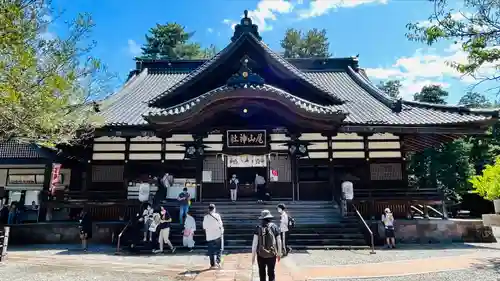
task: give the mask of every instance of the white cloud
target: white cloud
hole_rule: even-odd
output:
[[[373,78],[382,80],[397,79],[401,81],[403,86],[401,90],[403,97],[407,98],[409,97],[426,85],[437,84],[447,88],[450,84],[443,82],[446,79],[456,79],[467,85],[477,82],[480,77],[490,76],[497,72],[493,65],[484,65],[478,72],[475,78],[471,76],[465,76],[449,65],[452,62],[465,63],[467,60],[467,53],[462,50],[459,44],[450,44],[441,54],[437,54],[434,49],[419,49],[411,56],[398,58],[395,63],[388,67],[370,68],[366,69],[368,75]]]
[[[472,14],[468,13],[464,13],[459,11],[459,12],[452,13],[451,16],[452,20],[461,21],[470,16]],[[418,21],[417,25],[421,27],[429,27],[434,25],[434,23],[428,20]]]
[[[235,27],[237,23],[238,22],[228,19],[224,19],[222,22],[227,25],[231,27],[230,28],[234,31]]]
[[[209,33],[213,33],[214,32],[213,28],[207,28],[207,32]]]
[[[141,46],[134,41],[135,40],[129,39],[128,42],[128,49],[129,53],[135,56],[137,56],[141,54],[142,50],[141,51]]]
[[[261,32],[272,30],[273,26],[269,24],[269,21],[276,21],[279,14],[287,14],[293,11],[294,5],[290,1],[286,0],[260,0],[257,5],[256,9],[248,11],[248,15],[252,20],[254,24],[258,25],[260,33]],[[239,22],[232,20],[228,19],[224,19],[222,23],[229,25],[234,30],[235,25]]]
[[[310,2],[308,8],[298,12],[299,18],[303,19],[320,16],[328,13],[329,11],[341,8],[352,8],[360,5],[373,3],[374,4],[385,4],[390,0],[316,0]]]

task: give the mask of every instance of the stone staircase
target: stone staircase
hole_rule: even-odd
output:
[[[300,202],[286,202],[288,213],[296,220],[296,226],[290,233],[289,245],[295,249],[326,248],[366,248],[367,244],[359,222],[354,216],[345,218],[340,215],[340,210],[335,203],[328,201],[304,201]],[[275,206],[282,202],[276,201],[261,203],[248,201],[228,202],[220,202],[192,203],[191,212],[197,223],[197,230],[195,234],[195,239],[197,246],[205,245],[205,236],[202,226],[203,216],[207,213],[209,203],[214,203],[218,212],[222,218],[225,230],[225,248],[232,249],[250,248],[254,230],[259,223],[258,217],[263,209],[269,210],[275,217],[275,221],[279,223],[279,215]],[[171,239],[174,244],[178,245],[182,244],[181,226],[177,223],[173,223],[171,230]],[[167,207],[176,221],[178,216],[177,207],[175,203],[167,203]]]

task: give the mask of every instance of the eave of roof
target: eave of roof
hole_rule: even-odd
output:
[[[165,116],[182,114],[191,110],[197,106],[203,103],[203,101],[209,98],[239,89],[247,89],[253,91],[269,92],[283,97],[293,103],[299,108],[312,114],[323,114],[328,115],[333,114],[337,115],[346,113],[335,109],[331,106],[327,106],[314,103],[293,95],[279,88],[267,84],[261,85],[242,84],[235,86],[229,86],[225,85],[210,91],[198,97],[189,100],[181,104],[157,111],[150,112],[146,115],[143,116],[146,118],[152,116]]]

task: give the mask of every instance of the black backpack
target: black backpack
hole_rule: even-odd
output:
[[[259,257],[266,258],[272,258],[277,256],[277,243],[275,234],[272,230],[272,225],[271,223],[266,226],[260,226],[258,229],[258,244],[257,253]]]
[[[292,216],[288,215],[288,227],[290,228],[294,228],[296,223],[294,218]]]

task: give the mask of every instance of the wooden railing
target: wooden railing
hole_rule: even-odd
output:
[[[380,199],[384,200],[419,201],[440,201],[442,198],[442,196],[438,190],[432,188],[418,189],[403,189],[389,188],[387,189],[356,189],[354,194],[355,198],[362,199]]]
[[[77,201],[98,202],[106,202],[121,201],[126,200],[127,195],[125,190],[121,191],[105,191],[107,190],[99,191],[74,191],[63,190],[57,191],[54,195],[50,195],[53,200],[60,202],[73,202]]]

